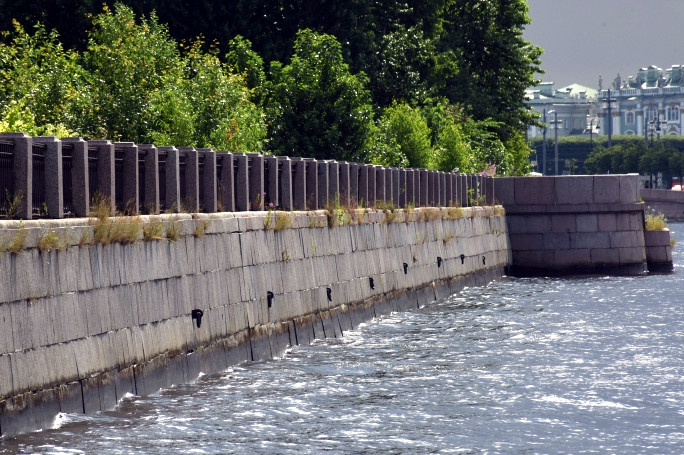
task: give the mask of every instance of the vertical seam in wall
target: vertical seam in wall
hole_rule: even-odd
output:
[[[83,386],[83,379],[79,379],[80,389],[81,387],[81,392],[82,410],[83,414],[85,414],[85,402]]]
[[[297,346],[299,344],[297,338],[296,329],[296,325],[293,320],[289,321],[288,322],[288,332],[290,339],[291,343],[293,339],[292,335],[293,335],[292,331],[294,331],[294,341]],[[292,324],[289,323],[292,322]]]
[[[133,386],[135,391],[135,395],[138,395],[137,378],[135,370],[135,365],[133,365],[130,367],[133,374]]]

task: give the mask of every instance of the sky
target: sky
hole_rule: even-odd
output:
[[[546,72],[539,79],[553,82],[556,89],[576,83],[598,90],[599,74],[603,79],[603,88],[607,89],[619,73],[624,81],[629,75],[636,76],[640,68],[655,65],[664,70],[676,64],[684,64],[684,0],[528,0],[531,22],[523,33],[526,40],[544,49],[541,66]]]

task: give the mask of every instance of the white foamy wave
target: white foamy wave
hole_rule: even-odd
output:
[[[67,423],[73,421],[73,414],[69,414],[60,412],[60,413],[56,415],[50,428],[53,429],[58,429],[60,428]]]

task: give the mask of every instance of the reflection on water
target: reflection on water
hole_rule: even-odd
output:
[[[65,415],[58,418],[57,428],[0,441],[0,453],[240,453],[251,454],[446,453],[467,454],[520,453],[680,453],[684,444],[684,367],[680,359],[684,335],[681,274],[682,254],[677,250],[675,274],[634,277],[589,277],[566,279],[503,279],[484,288],[473,288],[415,312],[394,314],[365,324],[341,338],[293,348],[280,360],[239,365],[221,374],[203,376],[193,384],[173,387],[153,396],[126,398],[116,411],[91,416]]]

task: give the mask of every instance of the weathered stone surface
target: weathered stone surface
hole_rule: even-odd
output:
[[[523,205],[526,204],[555,204],[555,178],[551,177],[536,177],[524,179],[518,178],[514,180],[515,204]]]
[[[609,213],[605,214],[598,214],[598,230],[604,232],[612,232],[617,230],[617,215],[613,213]]]
[[[551,220],[552,232],[560,233],[561,232],[565,232],[569,233],[578,231],[576,227],[577,217],[574,215],[564,215],[559,214],[551,216]]]
[[[619,250],[616,248],[605,248],[601,249],[591,249],[591,259],[592,263],[596,266],[616,266],[620,264],[620,259]]]
[[[643,267],[645,254],[643,237],[644,227],[643,205],[638,203],[637,175],[612,175],[608,176],[564,176],[545,180],[536,178],[512,178],[515,197],[503,205],[507,211],[512,250],[513,271],[519,270],[523,273],[544,273],[544,269],[552,269],[560,273],[564,270],[597,271],[604,267],[610,271],[621,269],[626,273],[639,273]],[[535,235],[543,235],[543,244],[537,247]],[[512,183],[503,180],[495,184],[503,188]],[[487,237],[479,237],[481,242]]]
[[[568,177],[555,179],[556,204],[590,204],[594,202],[594,176],[566,176]]]
[[[603,203],[614,204],[620,202],[620,176],[616,175],[594,176],[594,203]]]
[[[598,215],[594,214],[589,214],[585,215],[576,215],[576,228],[577,232],[586,233],[594,233],[599,230],[598,225]]]

